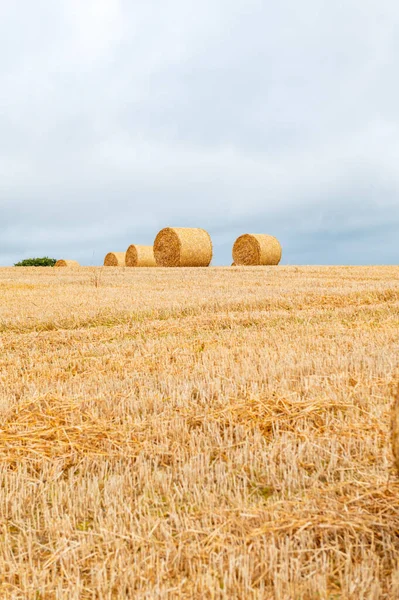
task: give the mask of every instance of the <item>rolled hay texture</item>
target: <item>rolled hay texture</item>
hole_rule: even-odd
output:
[[[156,263],[153,248],[153,246],[149,246],[137,245],[131,244],[126,252],[126,267],[155,267]]]
[[[79,267],[80,265],[77,261],[73,260],[69,260],[59,259],[61,260],[57,260],[54,266],[57,267]]]
[[[233,247],[233,261],[238,266],[251,266],[278,265],[282,256],[282,249],[278,240],[273,236],[265,234],[244,234],[237,238]]]
[[[211,238],[208,232],[203,229],[197,228],[168,228],[163,229],[158,233],[154,242],[154,254],[157,266],[168,267],[208,267],[211,262],[213,251]]]
[[[104,266],[113,266],[111,267],[125,266],[125,262],[126,252],[109,252],[105,257],[104,262]]]
[[[394,464],[397,472],[399,475],[399,383],[396,387],[396,391],[394,395],[394,402],[392,407],[391,420],[391,434],[392,448],[394,460]]]

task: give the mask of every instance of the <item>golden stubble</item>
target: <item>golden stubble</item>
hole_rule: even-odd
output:
[[[392,460],[390,437],[391,382],[398,358],[399,267],[293,267],[199,269],[36,269],[0,269],[0,290],[0,596],[6,598],[281,598],[393,598],[399,595],[398,550],[399,486]]]

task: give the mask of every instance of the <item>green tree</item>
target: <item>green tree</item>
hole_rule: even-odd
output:
[[[52,267],[56,264],[56,259],[51,258],[47,257],[44,257],[40,258],[28,258],[14,264],[14,266],[23,266],[21,267],[37,266]]]

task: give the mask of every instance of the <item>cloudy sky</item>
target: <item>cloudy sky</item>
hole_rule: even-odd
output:
[[[130,243],[150,243],[163,226],[199,226],[208,229],[214,241],[214,264],[230,264],[232,243],[239,234],[264,232],[276,235],[283,245],[285,264],[399,264],[399,4],[394,0],[200,0],[0,0],[0,265],[10,265],[22,258],[45,255],[76,259],[85,264],[101,264],[106,251],[125,250]]]

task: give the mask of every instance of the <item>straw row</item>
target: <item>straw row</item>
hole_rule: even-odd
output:
[[[207,267],[211,264],[213,253],[213,247],[211,238],[208,232],[199,228],[172,228],[168,227],[161,230],[157,235],[152,246],[131,244],[125,252],[108,252],[104,260],[104,266],[119,267],[123,266],[130,267]],[[232,253],[233,257],[233,266],[256,266],[279,265],[282,255],[282,249],[278,240],[273,236],[265,234],[244,234],[237,238],[234,244]],[[55,266],[59,267],[74,266],[80,266],[76,261],[64,260],[58,260]]]

